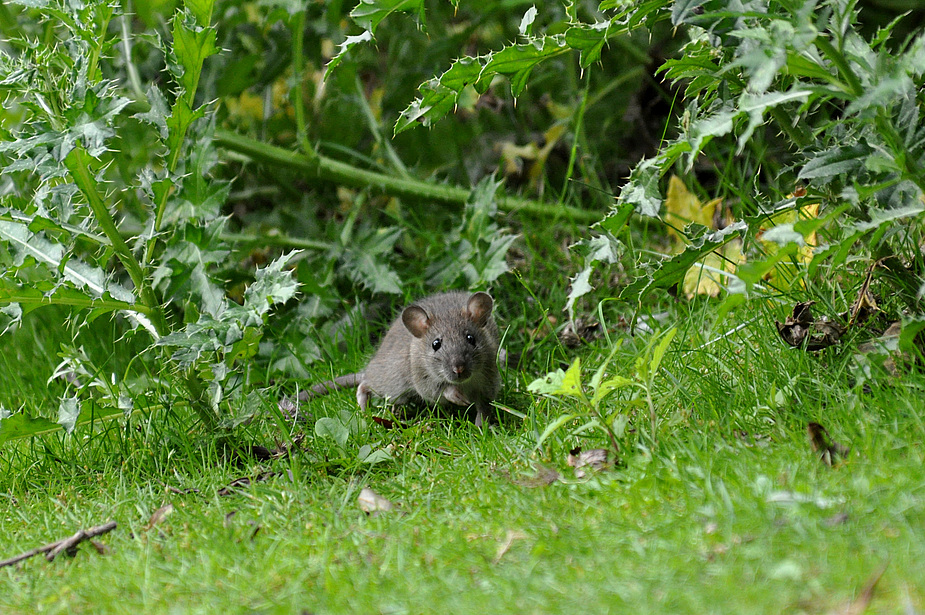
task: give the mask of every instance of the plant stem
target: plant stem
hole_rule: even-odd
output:
[[[141,313],[151,317],[153,310],[146,305],[129,303],[121,301],[97,299],[87,296],[59,296],[53,295],[47,296],[40,291],[32,289],[23,289],[19,291],[12,291],[0,290],[0,305],[15,303],[31,305],[63,305],[87,309],[116,311],[123,310]]]
[[[779,106],[774,106],[769,109],[771,115],[781,129],[793,143],[802,149],[808,147],[810,143],[810,139],[796,129],[793,125],[791,118]]]
[[[469,190],[459,187],[439,185],[418,180],[398,178],[360,168],[320,155],[313,158],[255,140],[226,130],[219,129],[214,133],[217,145],[247,156],[259,162],[304,171],[311,179],[359,188],[369,188],[398,196],[447,204],[464,205],[470,194]],[[505,211],[557,218],[564,217],[580,222],[594,222],[602,217],[603,212],[562,205],[549,204],[522,198],[500,196],[499,207]]]
[[[106,204],[96,189],[96,182],[90,170],[93,159],[81,144],[76,144],[74,148],[65,158],[64,163],[71,175],[73,180],[87,200],[101,229],[109,240],[115,253],[130,276],[141,301],[148,309],[147,313],[159,335],[166,335],[168,331],[165,315],[151,288],[146,282],[142,268],[120,234]]]
[[[657,419],[654,405],[648,385],[645,387],[646,399],[648,405],[650,416],[650,427],[653,444],[657,443]]]
[[[834,64],[842,78],[847,82],[848,89],[848,93],[855,97],[860,97],[864,92],[863,87],[842,53],[834,47],[828,39],[823,36],[816,36],[815,43],[817,46],[830,61]]]
[[[292,45],[292,59],[293,87],[292,91],[298,142],[303,153],[310,158],[317,155],[308,140],[305,119],[303,92],[303,71],[304,61],[303,57],[305,18],[305,11],[301,10],[295,13],[292,17],[293,40]]]
[[[281,234],[254,235],[241,233],[222,233],[220,236],[221,241],[225,242],[242,244],[246,245],[253,244],[260,244],[265,246],[286,247],[290,248],[323,251],[331,250],[335,245],[325,242],[316,241],[308,239]]]

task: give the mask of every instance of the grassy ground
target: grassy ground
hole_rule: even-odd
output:
[[[560,413],[582,409],[571,401],[534,397],[523,386],[545,368],[549,353],[536,353],[531,373],[508,373],[503,403],[525,414],[484,432],[450,419],[426,418],[391,431],[371,422],[341,449],[309,428],[301,449],[288,458],[261,462],[228,452],[229,441],[202,438],[181,415],[157,414],[99,430],[6,445],[0,453],[0,557],[8,557],[111,519],[120,527],[100,538],[105,554],[84,543],[74,557],[48,562],[39,556],[0,571],[0,610],[5,613],[64,612],[560,613],[564,612],[823,613],[864,605],[864,586],[885,566],[867,613],[911,613],[925,608],[925,486],[921,376],[874,377],[868,389],[852,385],[850,352],[810,355],[787,349],[773,334],[772,313],[760,313],[751,327],[702,349],[706,313],[684,307],[672,319],[682,325],[653,389],[661,421],[658,443],[653,446],[629,425],[617,467],[579,480],[564,461],[569,448],[605,445],[599,432],[570,437],[564,427],[535,451],[538,433]],[[61,333],[34,318],[1,356],[4,378],[0,400],[9,408],[25,395],[41,395]],[[811,450],[805,431],[809,420],[823,424],[835,440],[852,448],[847,458],[830,468]],[[236,430],[232,444],[286,442],[291,430],[270,417]],[[115,337],[105,324],[80,342],[115,366],[126,360],[125,350],[106,351],[106,339]],[[395,511],[369,516],[359,508],[358,494],[366,486],[394,503]],[[349,391],[311,403],[314,418],[353,409]],[[628,374],[646,339],[626,340],[610,372]],[[391,460],[370,466],[353,461],[361,445],[390,450]],[[589,372],[611,351],[604,342],[580,351]],[[267,470],[273,474],[224,496],[220,491],[238,477],[255,478]],[[537,462],[560,473],[558,481],[533,480]],[[152,513],[169,503],[174,511],[152,526]],[[718,329],[732,328],[736,315]]]

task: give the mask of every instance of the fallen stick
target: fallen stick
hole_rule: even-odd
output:
[[[54,560],[61,552],[68,551],[76,548],[81,542],[109,532],[117,527],[115,520],[110,522],[84,530],[80,530],[73,535],[67,538],[35,548],[9,559],[0,561],[0,568],[12,565],[41,553],[46,553],[46,558],[49,562]]]

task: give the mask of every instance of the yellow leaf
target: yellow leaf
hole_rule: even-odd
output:
[[[744,263],[745,259],[742,253],[740,240],[734,240],[722,246],[719,250],[708,254],[686,272],[682,285],[682,289],[688,299],[692,299],[696,295],[718,296],[720,291],[727,282],[728,277],[719,272],[724,271],[734,273],[738,264]]]
[[[808,264],[813,259],[813,251],[817,242],[816,231],[803,236],[804,244],[799,247],[794,257],[779,263],[764,276],[765,281],[781,290],[788,290],[792,288],[804,265]],[[761,225],[762,231],[786,224],[793,224],[800,220],[812,219],[818,217],[819,203],[816,202],[796,210],[785,212],[772,216]],[[776,255],[780,248],[776,242],[763,240],[759,234],[759,239],[768,256]],[[804,282],[800,279],[800,285],[804,287]]]
[[[683,237],[675,229],[683,230],[687,225],[693,222],[700,224],[708,228],[713,228],[713,221],[716,209],[722,200],[716,198],[702,205],[697,197],[689,191],[682,180],[673,174],[669,180],[669,185],[665,202],[666,212],[665,218],[669,225],[669,233],[673,239],[674,246],[673,253],[681,252],[685,245]]]

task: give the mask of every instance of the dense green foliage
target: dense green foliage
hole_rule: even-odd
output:
[[[168,611],[226,610],[352,612],[611,610],[634,612],[750,612],[863,610],[871,595],[861,589],[889,561],[871,608],[881,613],[922,608],[923,509],[920,331],[925,327],[925,237],[925,11],[897,0],[612,0],[533,6],[531,2],[425,3],[421,0],[163,2],[34,0],[0,4],[0,378],[0,482],[3,542],[20,551],[113,517],[121,523],[108,558],[84,548],[47,583],[39,559],[0,571],[7,609]],[[360,368],[398,306],[419,295],[452,287],[491,290],[507,349],[523,355],[519,367],[505,370],[498,424],[484,431],[440,413],[397,422],[387,406],[361,416],[347,391],[302,404],[299,423],[279,410],[306,384]],[[356,503],[361,487],[373,487],[399,510],[368,517]],[[166,521],[153,512],[167,502],[175,508]]]

